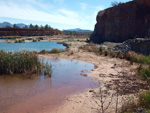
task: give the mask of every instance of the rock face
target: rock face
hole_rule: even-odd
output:
[[[139,38],[135,39],[130,39],[126,41],[121,44],[116,46],[113,48],[115,51],[126,52],[132,51],[146,55],[150,55],[150,38]]]
[[[12,28],[0,28],[0,36],[16,36],[14,35],[19,36],[46,36],[55,35],[62,34],[62,32],[58,30],[36,30],[26,29]]]
[[[100,43],[105,41],[122,42],[128,39],[131,39],[135,37],[143,37],[150,36],[150,0],[136,0],[129,2],[120,4],[118,5],[107,9],[99,12],[97,16],[97,22],[95,26],[94,32],[92,34],[89,40],[95,43]]]

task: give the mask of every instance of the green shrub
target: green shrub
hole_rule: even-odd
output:
[[[139,72],[141,76],[145,79],[149,81],[150,79],[150,68],[143,68],[143,70],[142,68],[140,72]]]
[[[60,53],[62,51],[58,49],[56,49],[58,48],[54,48],[48,53]]]
[[[40,51],[39,54],[46,54],[48,52],[44,49]]]
[[[150,109],[150,91],[144,91],[146,92],[142,92],[139,96],[139,101],[138,102],[140,107],[148,109]]]
[[[136,110],[140,108],[143,109],[148,113],[150,113],[150,91],[148,90],[149,91],[145,91],[139,94],[138,98],[136,100],[133,98],[128,98],[123,105],[122,104],[121,111],[119,112],[124,113],[132,113],[136,112]]]

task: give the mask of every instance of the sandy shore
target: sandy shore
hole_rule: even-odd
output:
[[[61,53],[59,54],[41,55],[39,56],[46,57],[57,59],[62,59],[75,60],[82,61],[94,64],[95,65],[95,69],[91,71],[88,75],[94,78],[92,79],[100,83],[100,87],[93,89],[89,89],[85,91],[83,91],[83,93],[72,95],[71,96],[66,98],[66,100],[64,104],[52,111],[48,110],[44,113],[95,113],[102,110],[102,106],[101,108],[101,103],[102,103],[100,99],[102,97],[104,105],[104,110],[110,103],[110,106],[104,111],[107,113],[115,113],[116,108],[119,108],[123,104],[125,97],[132,96],[130,95],[135,95],[140,91],[145,89],[145,84],[147,83],[143,81],[136,75],[135,71],[138,65],[134,64],[135,65],[130,65],[130,63],[125,60],[107,57],[101,56],[91,52],[86,52],[77,48],[77,46],[71,46],[71,47],[68,52]]]

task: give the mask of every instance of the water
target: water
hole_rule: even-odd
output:
[[[33,42],[19,43],[5,43],[1,42],[0,45],[0,50],[3,49],[1,50],[10,51],[18,51],[26,49],[26,50],[31,51],[38,51],[38,52],[44,49],[50,51],[48,50],[52,50],[54,48],[63,49],[67,48],[61,44],[57,44],[58,41],[42,41],[40,42]]]
[[[91,77],[86,77],[79,75],[82,73],[88,73],[88,70],[94,69],[94,65],[88,63],[75,61],[62,60],[50,59],[47,58],[43,60],[50,63],[53,65],[53,69],[52,78],[43,75],[37,76],[32,76],[34,77],[28,79],[26,78],[17,77],[0,76],[0,113],[40,113],[51,110],[58,107],[58,106],[64,102],[64,101],[69,95],[81,92],[88,88],[92,88],[97,86],[98,84],[97,83],[93,81]]]
[[[9,39],[0,39],[0,42],[2,42],[6,40],[11,40]]]

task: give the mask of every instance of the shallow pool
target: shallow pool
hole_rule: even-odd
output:
[[[94,68],[94,65],[88,63],[75,61],[62,60],[54,59],[50,59],[46,58],[45,60],[44,58],[44,62],[48,62],[52,64],[53,68],[52,78],[47,77],[42,74],[38,76],[33,76],[32,78],[28,78],[20,77],[23,75],[12,76],[14,77],[4,76],[0,76],[0,113],[41,113],[43,112],[57,107],[64,102],[64,101],[69,95],[81,92],[89,88],[93,88],[99,85],[97,84],[99,83],[94,82],[91,77],[89,77],[81,76],[81,73],[87,73]]]

